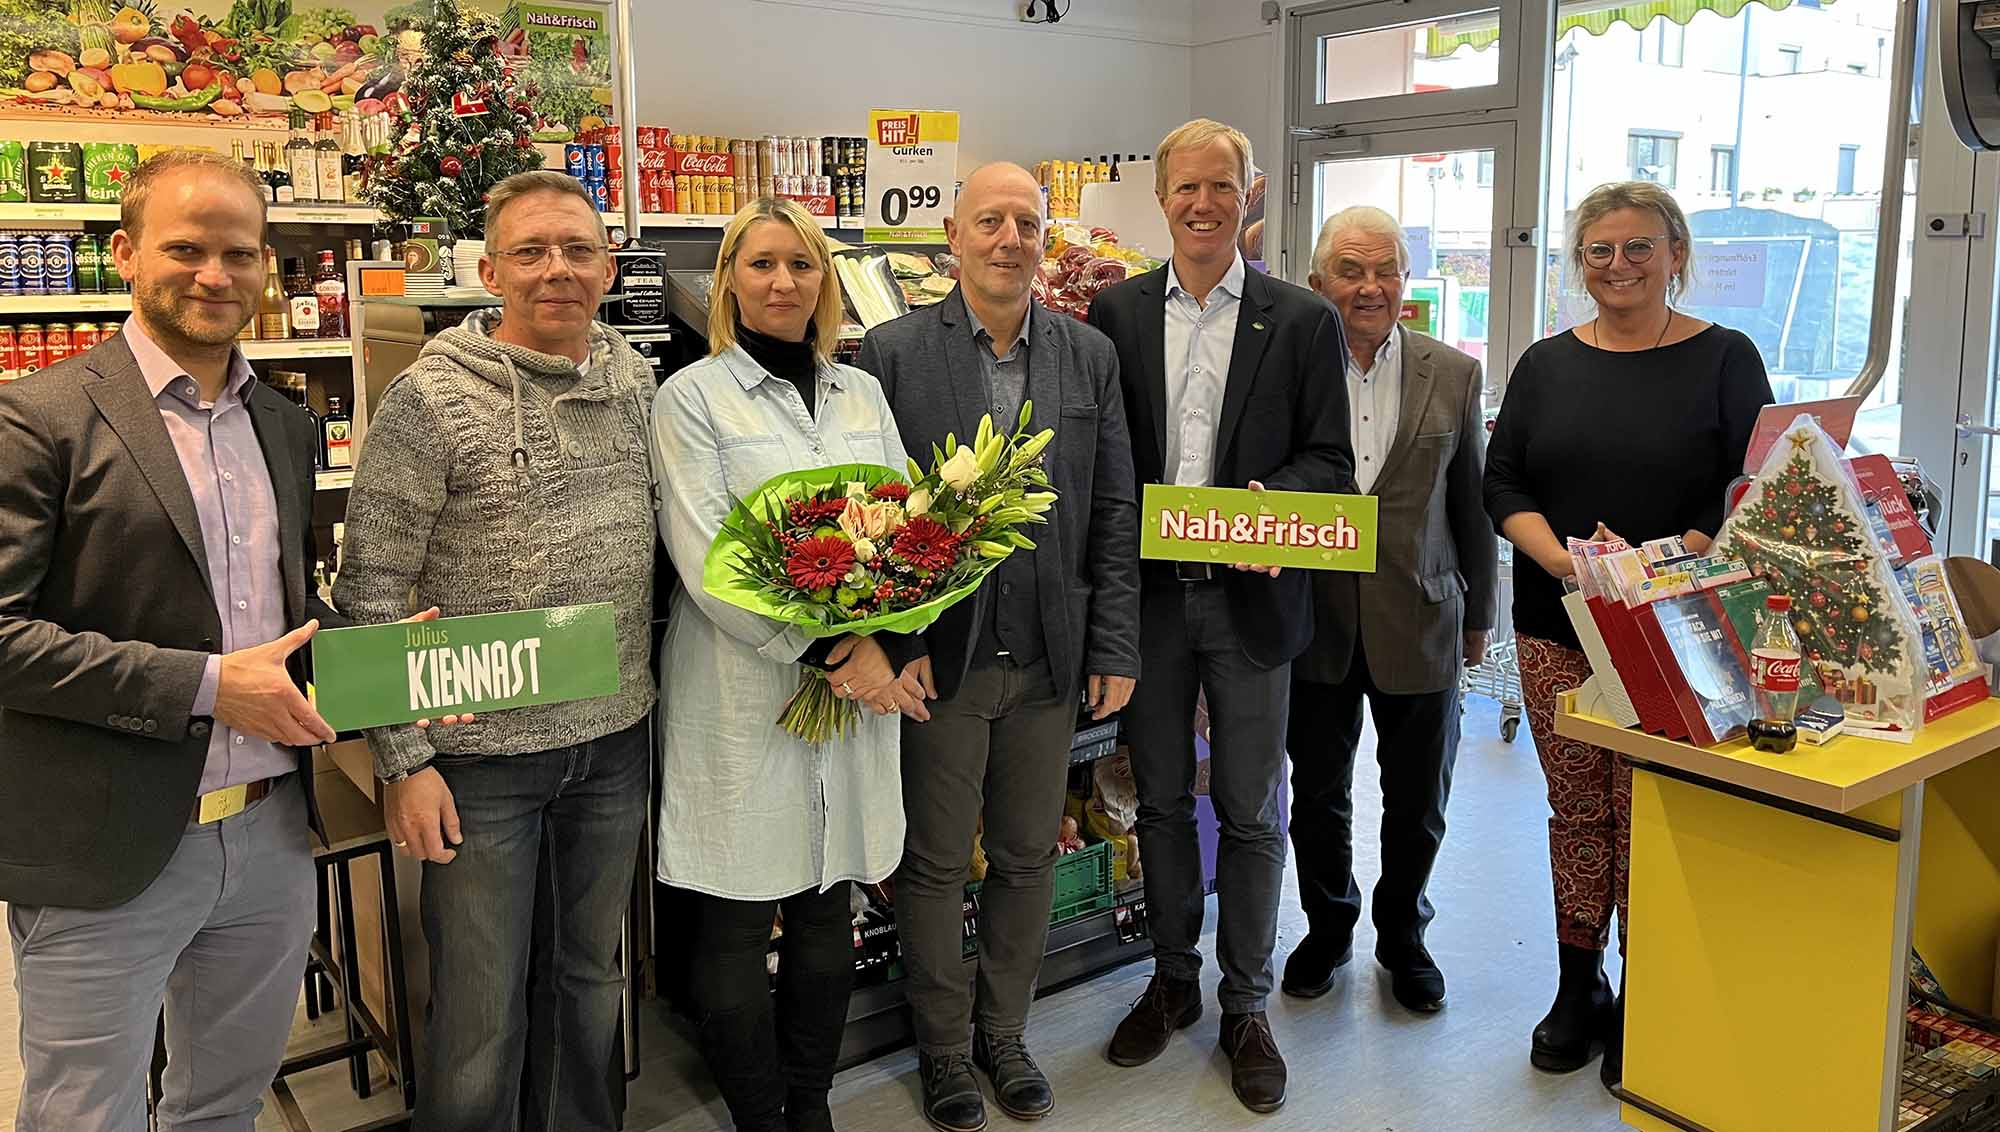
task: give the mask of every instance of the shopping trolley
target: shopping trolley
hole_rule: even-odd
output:
[[[1512,743],[1520,728],[1523,711],[1517,644],[1512,625],[1513,550],[1511,542],[1500,540],[1497,575],[1497,612],[1484,662],[1463,671],[1460,683],[1461,695],[1476,694],[1496,700],[1501,705],[1500,735],[1504,742]]]

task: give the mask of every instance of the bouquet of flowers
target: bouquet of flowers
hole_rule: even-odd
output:
[[[774,477],[733,507],[704,559],[704,589],[712,596],[803,631],[808,638],[881,632],[917,633],[967,596],[1013,551],[1036,546],[1021,528],[1044,522],[1056,499],[1040,457],[1054,431],[1026,435],[1032,404],[1024,404],[1013,434],[1001,434],[985,416],[972,443],[961,446],[954,435],[932,450],[932,470],[926,475],[912,459],[907,475],[877,465],[851,464],[791,472]],[[777,720],[778,726],[813,745],[853,732],[861,715],[858,703],[835,696],[824,672],[805,666],[799,687]]]

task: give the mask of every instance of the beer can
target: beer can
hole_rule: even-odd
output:
[[[44,348],[45,364],[52,365],[73,355],[72,325],[65,323],[48,323],[44,330]]]
[[[15,329],[12,325],[0,325],[0,381],[12,381],[19,377],[19,349]]]
[[[77,323],[71,331],[72,348],[75,353],[82,354],[93,348],[101,342],[102,338],[101,324],[93,323]]]
[[[47,294],[45,267],[45,246],[39,235],[24,232],[19,239],[19,258],[20,295],[39,296]]]
[[[565,143],[565,167],[570,176],[581,180],[586,176],[588,163],[585,146],[579,143]]]
[[[44,346],[45,325],[37,323],[22,323],[16,329],[17,344],[20,358],[19,375],[25,376],[42,368],[47,364]]]
[[[606,176],[607,166],[607,151],[604,145],[587,145],[585,151],[588,174],[591,178],[601,180]]]
[[[51,233],[43,237],[44,250],[43,255],[46,292],[51,295],[67,295],[76,293],[77,285],[72,238],[68,233]]]
[[[17,232],[0,232],[0,295],[18,295],[22,293],[22,282],[20,272],[21,239]]]
[[[76,237],[74,257],[76,276],[76,291],[80,294],[95,294],[104,292],[104,247],[97,236],[84,232]]]

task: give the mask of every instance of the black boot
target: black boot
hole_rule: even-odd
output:
[[[1625,1002],[1624,993],[1624,978],[1622,972],[1620,988],[1611,1011],[1604,1038],[1605,1046],[1601,1066],[1601,1081],[1607,1089],[1615,1089],[1622,1084],[1622,1059],[1624,1035]]]
[[[1586,1065],[1591,1055],[1593,1043],[1604,1036],[1614,996],[1602,968],[1603,950],[1559,944],[1560,978],[1558,993],[1550,1010],[1532,1034],[1531,1063],[1537,1068],[1552,1072],[1570,1073]]]
[[[785,1121],[788,1132],[835,1132],[828,1101],[844,1030],[852,979],[851,967],[831,973],[787,975],[788,967],[781,962],[777,1001],[777,1042],[786,1082]]]
[[[787,1132],[784,1109],[786,1082],[780,1069],[772,1008],[767,1002],[744,1008],[712,1013],[702,1020],[699,1027],[702,1052],[738,1132]]]

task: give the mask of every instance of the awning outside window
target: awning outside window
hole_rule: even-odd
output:
[[[1606,0],[1569,0],[1559,5],[1558,39],[1573,28],[1583,28],[1591,35],[1601,35],[1617,23],[1624,23],[1640,31],[1662,16],[1684,27],[1699,11],[1714,11],[1724,18],[1733,18],[1749,3],[1758,3],[1775,12],[1792,6],[1795,0],[1650,0],[1634,3],[1613,3]],[[1441,60],[1466,45],[1480,51],[1499,41],[1498,15],[1491,12],[1442,21],[1427,31],[1426,57]],[[1797,0],[1804,7],[1822,7],[1833,0]]]

